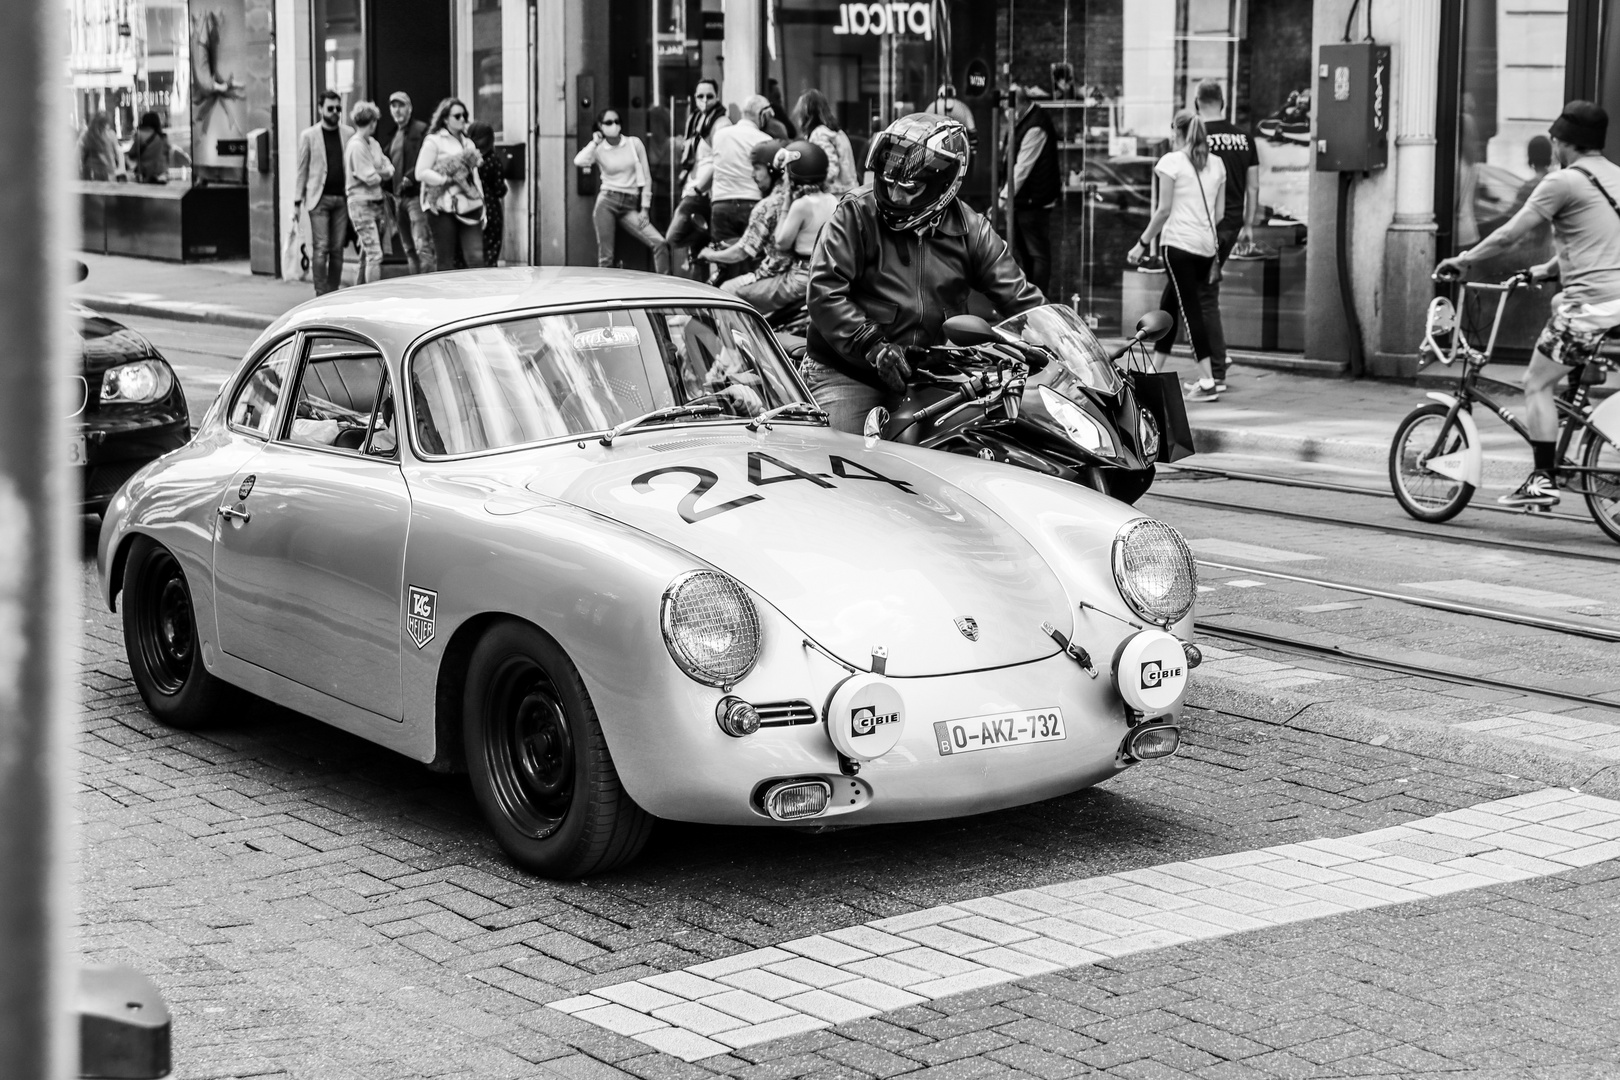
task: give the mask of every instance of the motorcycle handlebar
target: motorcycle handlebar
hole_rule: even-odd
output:
[[[970,399],[972,395],[966,390],[960,390],[919,411],[913,416],[916,422],[926,422]]]

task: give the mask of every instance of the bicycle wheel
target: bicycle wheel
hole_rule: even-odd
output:
[[[1446,477],[1430,470],[1424,464],[1438,440],[1441,455],[1453,453],[1466,448],[1466,433],[1460,424],[1454,424],[1441,436],[1449,410],[1438,402],[1419,406],[1405,417],[1396,431],[1389,455],[1389,471],[1393,492],[1402,506],[1411,517],[1425,522],[1438,523],[1451,519],[1467,505],[1475,490],[1471,484]]]
[[[1585,499],[1588,509],[1595,521],[1611,540],[1620,542],[1620,452],[1597,432],[1589,427],[1584,434],[1580,456],[1581,464],[1587,469],[1596,471],[1581,473],[1579,482],[1585,489]]]

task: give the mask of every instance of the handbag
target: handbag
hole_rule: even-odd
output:
[[[1219,257],[1220,243],[1219,231],[1216,229],[1203,187],[1199,171],[1188,153],[1188,164],[1193,167],[1194,174],[1200,190],[1200,200],[1206,215],[1206,220],[1210,226],[1215,242],[1216,254],[1206,278],[1206,284],[1217,284],[1222,280],[1223,274],[1221,262]]]
[[[1128,359],[1125,374],[1138,404],[1152,415],[1160,433],[1160,444],[1156,461],[1173,462],[1195,454],[1196,449],[1179,377],[1176,372],[1137,368]]]

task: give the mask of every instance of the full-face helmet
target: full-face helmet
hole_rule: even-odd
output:
[[[969,160],[970,145],[965,128],[959,122],[937,114],[915,113],[900,117],[873,139],[866,166],[873,172],[873,187],[880,219],[893,230],[916,230],[930,227],[943,215],[961,187]]]

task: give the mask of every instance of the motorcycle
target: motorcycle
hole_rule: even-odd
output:
[[[907,349],[914,376],[905,396],[892,411],[879,406],[866,416],[865,435],[999,461],[1086,485],[1131,504],[1150,488],[1162,449],[1165,418],[1144,405],[1118,361],[1133,349],[1163,337],[1174,325],[1167,312],[1153,311],[1139,319],[1134,336],[1112,354],[1106,353],[1083,321],[1068,307],[1047,304],[992,326],[975,315],[955,315],[943,324],[948,346]]]

